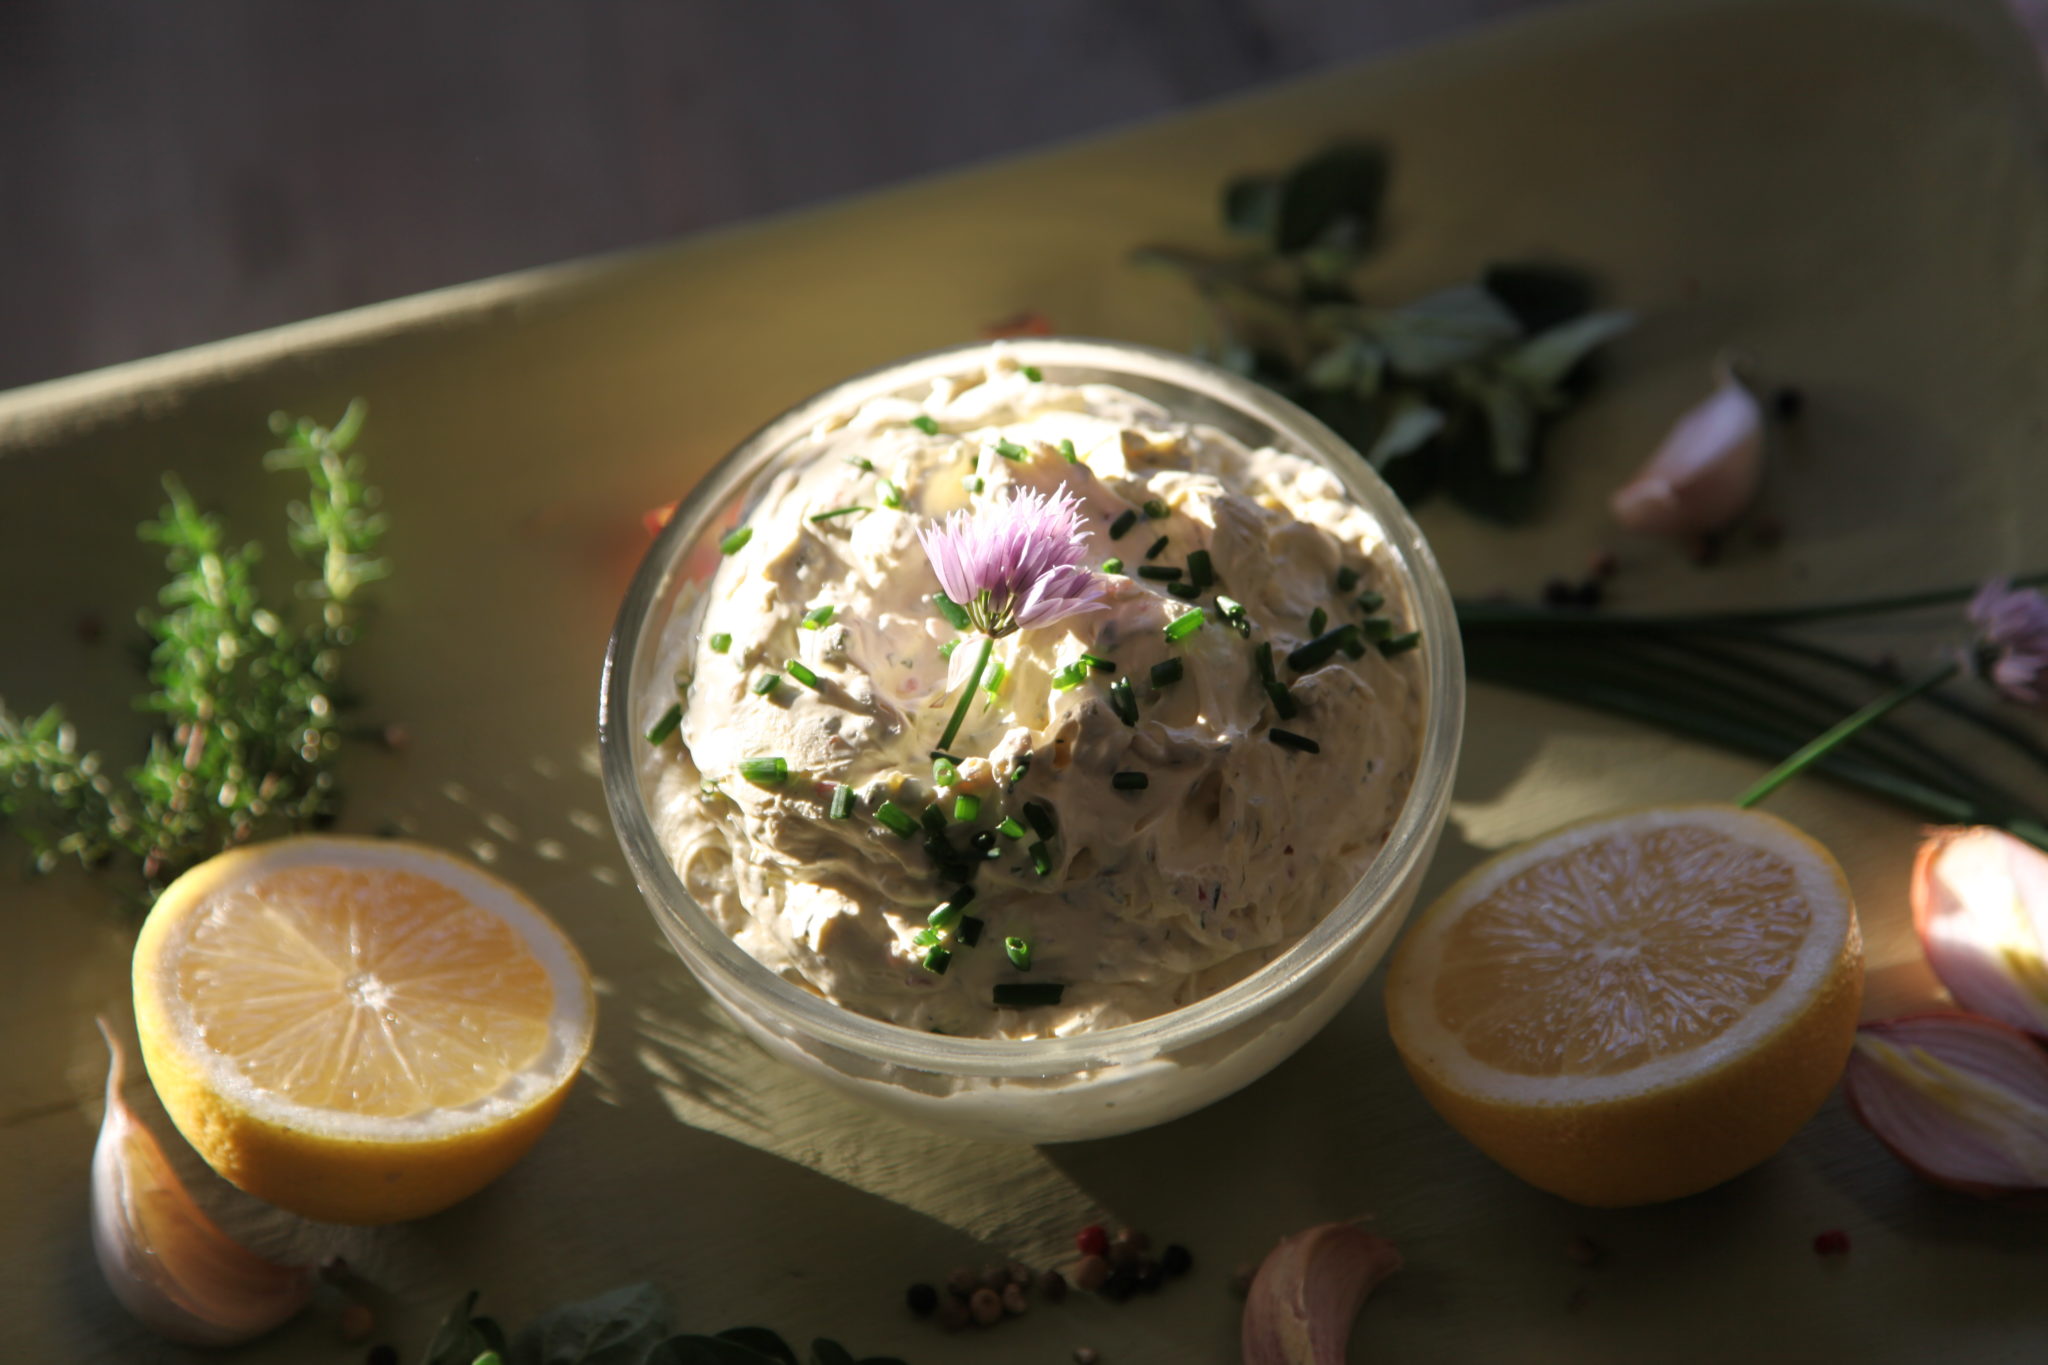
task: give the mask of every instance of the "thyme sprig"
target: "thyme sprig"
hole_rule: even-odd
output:
[[[22,717],[0,703],[0,818],[27,841],[39,870],[51,871],[66,857],[91,866],[122,859],[136,862],[147,899],[187,868],[223,849],[268,833],[301,828],[333,815],[337,798],[332,766],[341,744],[341,663],[359,631],[365,590],[390,572],[377,553],[387,522],[356,445],[367,411],[358,399],[331,428],[274,415],[270,427],[283,443],[263,457],[266,469],[303,474],[308,494],[287,506],[287,544],[313,571],[297,585],[294,603],[279,610],[265,603],[255,577],[261,546],[230,543],[223,520],[202,510],[175,475],[164,476],[167,504],[137,535],[163,548],[169,579],[140,623],[150,639],[147,690],[137,707],[161,718],[143,759],[115,779],[98,753],[82,749],[61,705]]]

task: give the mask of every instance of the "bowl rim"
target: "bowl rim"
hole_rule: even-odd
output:
[[[598,734],[601,777],[613,824],[638,887],[687,966],[729,1008],[737,995],[784,1034],[793,1031],[871,1061],[932,1073],[989,1078],[1034,1078],[1144,1062],[1200,1041],[1273,1008],[1315,980],[1394,909],[1400,888],[1430,854],[1449,802],[1463,730],[1465,682],[1460,638],[1450,592],[1431,549],[1404,505],[1360,454],[1325,424],[1277,393],[1209,362],[1142,344],[1064,336],[973,342],[915,354],[858,373],[800,401],[742,440],[684,495],[635,570],[608,641],[600,687]],[[1277,444],[1326,467],[1379,523],[1410,581],[1421,639],[1426,714],[1414,779],[1388,839],[1352,888],[1303,936],[1273,961],[1212,995],[1148,1019],[1075,1035],[1019,1040],[936,1035],[858,1014],[794,984],[753,958],[717,926],[689,894],[656,835],[642,786],[632,683],[642,644],[660,639],[662,625],[650,619],[693,545],[733,496],[821,419],[946,375],[976,372],[997,352],[1045,371],[1080,369],[1093,372],[1078,382],[1117,384],[1120,377],[1162,383],[1236,410],[1274,430]]]

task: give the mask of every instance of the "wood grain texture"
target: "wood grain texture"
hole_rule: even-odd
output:
[[[341,6],[249,0],[169,6],[143,0],[12,0],[0,5],[0,389],[404,294],[761,215],[1139,119],[1542,4],[1548,0],[1038,0],[1024,7],[925,0],[628,0],[624,3],[373,0]]]
[[[119,643],[79,644],[80,613],[119,622],[157,579],[128,536],[167,465],[251,535],[273,523],[280,491],[254,468],[270,408],[331,414],[354,392],[372,399],[368,449],[397,514],[389,604],[359,657],[366,692],[416,737],[406,753],[351,758],[349,828],[390,821],[487,860],[559,915],[604,983],[595,1061],[554,1130],[503,1183],[443,1216],[363,1240],[355,1258],[383,1287],[387,1326],[414,1344],[443,1303],[473,1284],[505,1315],[644,1275],[666,1283],[693,1326],[753,1319],[917,1361],[1047,1362],[1085,1341],[1117,1365],[1233,1360],[1228,1268],[1299,1225],[1370,1210],[1410,1264],[1366,1308],[1353,1358],[1450,1361],[2037,1360],[2048,1350],[2047,1245],[2037,1218],[1923,1189],[1832,1102],[1777,1159],[1719,1190],[1663,1208],[1588,1213],[1523,1187],[1467,1148],[1419,1101],[1387,1043],[1375,982],[1293,1060],[1242,1093],[1170,1126],[1121,1139],[1033,1151],[944,1142],[865,1114],[743,1044],[667,951],[622,870],[591,771],[597,668],[618,595],[644,543],[637,512],[674,496],[766,415],[846,374],[1033,305],[1077,332],[1181,345],[1196,321],[1181,292],[1122,263],[1137,240],[1209,241],[1217,181],[1341,134],[1387,136],[1399,155],[1392,242],[1364,279],[1390,299],[1461,277],[1492,256],[1560,253],[1598,264],[1645,324],[1619,348],[1602,398],[1560,430],[1546,519],[1506,534],[1434,505],[1422,518],[1457,590],[1528,589],[1610,542],[1602,499],[1706,383],[1710,359],[1731,343],[1808,391],[1810,416],[1774,460],[1770,500],[1788,521],[1787,545],[1700,571],[1668,547],[1622,541],[1621,604],[1776,603],[1920,586],[2038,562],[2047,534],[2048,211],[2040,95],[1986,7],[1837,0],[1640,3],[1594,5],[1073,148],[650,253],[483,286],[0,397],[0,581],[37,588],[0,593],[0,696],[73,699],[88,732],[117,753],[136,734]],[[146,1344],[97,1283],[85,1241],[84,1182],[100,1068],[90,1015],[125,1001],[125,933],[88,880],[0,883],[8,928],[0,1114],[0,1324],[25,1360],[196,1360]],[[1430,884],[1439,888],[1489,851],[1577,816],[1632,802],[1725,798],[1757,765],[1570,708],[1475,688],[1453,814]],[[1038,1255],[1095,1208],[1193,1245],[1202,1265],[1164,1297],[1121,1308],[1083,1301],[969,1341],[942,1339],[900,1311],[901,1285],[1014,1249]],[[1773,806],[1841,854],[1863,909],[1875,1012],[1903,1008],[1931,991],[1903,911],[1914,820],[1821,783],[1800,783]],[[249,1361],[347,1360],[316,1315],[242,1354]],[[1943,620],[1922,631],[1853,647],[1942,648]],[[1579,1233],[1610,1250],[1597,1272],[1565,1256]],[[1816,1258],[1816,1232],[1848,1229],[1847,1260]]]

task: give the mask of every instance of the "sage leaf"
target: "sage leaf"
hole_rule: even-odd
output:
[[[1486,414],[1494,469],[1504,475],[1520,475],[1532,470],[1536,415],[1532,401],[1514,385],[1500,382],[1486,382],[1477,386],[1477,396]]]
[[[756,1326],[742,1326],[724,1330],[716,1334],[718,1339],[745,1346],[783,1365],[799,1365],[794,1350],[773,1330]]]
[[[664,1295],[654,1284],[633,1283],[589,1299],[565,1304],[536,1317],[520,1332],[513,1365],[641,1365],[671,1331],[670,1310]]]
[[[1376,235],[1388,176],[1388,157],[1382,148],[1366,144],[1347,144],[1331,148],[1291,170],[1280,187],[1273,229],[1273,245],[1280,254],[1292,254],[1325,242],[1332,231],[1349,232],[1352,245],[1368,245]]]
[[[1395,371],[1414,377],[1432,377],[1475,361],[1522,336],[1521,326],[1510,311],[1481,286],[1466,283],[1436,292],[1400,310],[1370,315],[1367,326]]]
[[[645,1358],[644,1365],[780,1365],[777,1357],[763,1354],[744,1344],[718,1337],[695,1335],[677,1335],[657,1344]]]
[[[1499,363],[1501,373],[1519,382],[1544,407],[1552,406],[1560,397],[1555,391],[1570,372],[1593,351],[1629,330],[1635,322],[1634,314],[1619,310],[1590,313],[1540,333],[1514,348]]]
[[[811,1365],[859,1365],[854,1356],[836,1341],[821,1338],[813,1341],[811,1349],[812,1353]]]
[[[1404,391],[1395,398],[1382,427],[1365,453],[1367,461],[1376,469],[1382,469],[1390,462],[1414,452],[1437,435],[1446,424],[1443,412],[1412,391]]]
[[[1591,311],[1597,294],[1592,276],[1580,269],[1554,263],[1515,262],[1490,264],[1482,274],[1481,285],[1514,315],[1526,333],[1541,333]]]
[[[1234,234],[1259,238],[1271,238],[1278,218],[1281,187],[1280,177],[1266,174],[1254,174],[1235,178],[1226,184],[1223,195],[1223,216],[1226,228]]]
[[[1311,361],[1302,374],[1303,382],[1311,388],[1325,392],[1350,391],[1367,398],[1377,391],[1384,366],[1384,357],[1379,348],[1360,335],[1345,336]]]
[[[504,1355],[506,1338],[496,1322],[487,1317],[478,1318],[471,1316],[479,1294],[471,1290],[444,1318],[430,1341],[422,1365],[472,1365],[478,1356],[494,1351]]]

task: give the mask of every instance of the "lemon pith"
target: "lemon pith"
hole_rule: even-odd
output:
[[[1718,805],[1632,811],[1580,823],[1498,856],[1468,875],[1419,916],[1391,962],[1386,998],[1393,1041],[1423,1094],[1446,1120],[1495,1160],[1538,1187],[1588,1205],[1626,1205],[1680,1197],[1730,1179],[1776,1152],[1823,1103],[1849,1053],[1861,992],[1860,940],[1846,879],[1827,851],[1775,817]]]
[[[588,1050],[594,1014],[587,973],[566,937],[518,892],[477,869],[422,845],[313,836],[250,846],[219,856],[182,877],[161,896],[138,939],[132,979],[144,1062],[171,1118],[210,1165],[242,1189],[305,1216],[338,1222],[379,1223],[423,1216],[471,1194],[509,1167],[547,1128]]]

